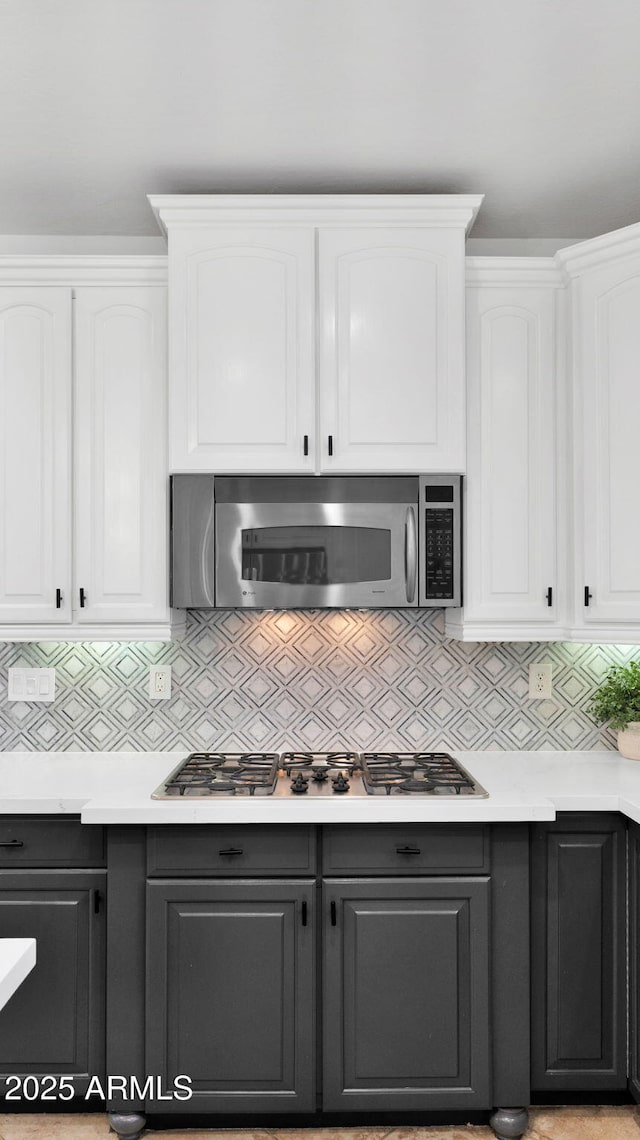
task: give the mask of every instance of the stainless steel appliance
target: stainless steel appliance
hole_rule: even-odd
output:
[[[185,608],[264,608],[268,609],[441,607],[461,605],[461,475],[298,477],[219,476],[196,474],[172,476],[172,605]]]
[[[460,763],[447,753],[406,753],[308,752],[293,751],[278,753],[193,753],[178,765],[152,794],[153,799],[187,799],[223,796],[315,796],[421,795],[443,797],[470,796],[487,797],[488,793],[473,778]]]

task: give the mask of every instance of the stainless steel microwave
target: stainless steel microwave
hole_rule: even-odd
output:
[[[276,609],[441,607],[461,605],[461,475],[387,476],[218,476],[207,474],[180,474],[171,477],[172,605],[179,608],[231,608]]]

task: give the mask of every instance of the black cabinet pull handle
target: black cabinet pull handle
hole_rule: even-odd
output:
[[[100,910],[101,898],[100,892],[98,889],[94,889],[93,894],[93,910],[95,914],[98,914]]]
[[[331,456],[333,455],[333,436],[329,434],[328,439],[328,455]]]
[[[584,603],[585,607],[588,607],[593,596],[590,591],[588,586],[584,586]]]
[[[303,437],[303,452],[304,456],[308,456],[309,452],[309,437],[305,434]]]
[[[8,841],[0,841],[0,847],[15,848],[20,848],[24,846],[24,842],[18,839],[12,839]]]
[[[421,851],[418,847],[408,845],[400,846],[396,846],[396,850],[397,854],[402,855],[420,855]]]
[[[546,598],[548,607],[552,607],[553,603],[553,590],[551,586],[547,589]]]
[[[330,918],[332,927],[337,925],[337,910],[335,901],[331,901],[330,906]]]
[[[219,850],[219,856],[239,856],[243,854],[243,848],[230,847],[228,848]]]
[[[62,592],[60,588],[56,588],[56,608],[60,610],[62,603]]]
[[[83,608],[85,607],[86,599],[86,594],[84,588],[80,587],[79,591],[79,595],[80,607]]]
[[[301,912],[302,926],[307,926],[307,902],[303,900],[301,907]]]

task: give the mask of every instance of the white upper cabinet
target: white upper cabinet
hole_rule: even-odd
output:
[[[170,466],[173,471],[252,472],[394,472],[463,471],[465,462],[464,371],[464,238],[482,199],[469,196],[352,196],[201,196],[151,197],[150,202],[169,236],[170,342]]]
[[[165,640],[184,626],[183,616],[176,623],[169,607],[168,558],[168,481],[166,435],[166,265],[163,258],[53,258],[0,260],[0,299],[0,640]],[[37,286],[24,283],[35,277],[42,282]]]
[[[78,288],[75,295],[75,574],[74,605],[76,621],[83,624],[163,621],[167,616],[167,530],[166,391],[166,291],[163,287]]]
[[[570,248],[558,255],[569,277],[572,302],[573,336],[573,404],[575,455],[575,608],[571,635],[574,639],[640,642],[640,528],[638,521],[640,394],[640,224]]]
[[[319,336],[320,460],[323,471],[463,471],[465,466],[464,335],[464,228],[374,227],[319,230]]]
[[[559,439],[564,427],[562,375],[558,367],[557,312],[562,281],[551,259],[469,258],[467,270],[467,358],[468,470],[466,479],[464,609],[447,614],[447,630],[454,636],[475,640],[491,639],[518,640],[557,638],[567,601],[558,548],[559,512],[557,471]]]
[[[172,233],[170,249],[171,366],[170,461],[172,470],[245,471],[313,471],[315,418],[313,317],[314,295],[314,233],[312,228],[222,226]]]
[[[69,622],[71,610],[70,569],[71,294],[70,288],[0,288],[0,627],[5,621],[51,623]]]

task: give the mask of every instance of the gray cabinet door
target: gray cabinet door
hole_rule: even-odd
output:
[[[324,994],[324,1109],[331,1111],[393,1111],[450,1108],[481,1108],[490,1106],[488,914],[489,910],[489,880],[485,877],[442,877],[426,879],[326,880],[323,909],[325,926]]]
[[[75,1094],[83,1094],[92,1075],[104,1078],[105,1026],[105,873],[77,871],[0,871],[0,937],[35,937],[37,961],[33,970],[0,1013],[0,1090],[4,1095],[6,1074],[48,1074],[72,1077]]]
[[[635,1101],[640,1103],[640,827],[635,823],[630,823],[629,828],[629,974],[630,996],[630,1025],[629,1090]]]
[[[177,1075],[190,1077],[194,1096],[188,1101],[148,1102],[149,1111],[229,1112],[307,1112],[315,1110],[314,1002],[315,881],[200,881],[153,881],[148,884],[147,935],[147,1073],[159,1074],[168,1088]]]
[[[532,833],[532,909],[531,913],[532,1027],[532,1087],[533,1091],[617,1089],[626,1088],[625,854],[625,824],[619,815],[600,813],[573,815],[567,813],[553,823],[536,825]]]

